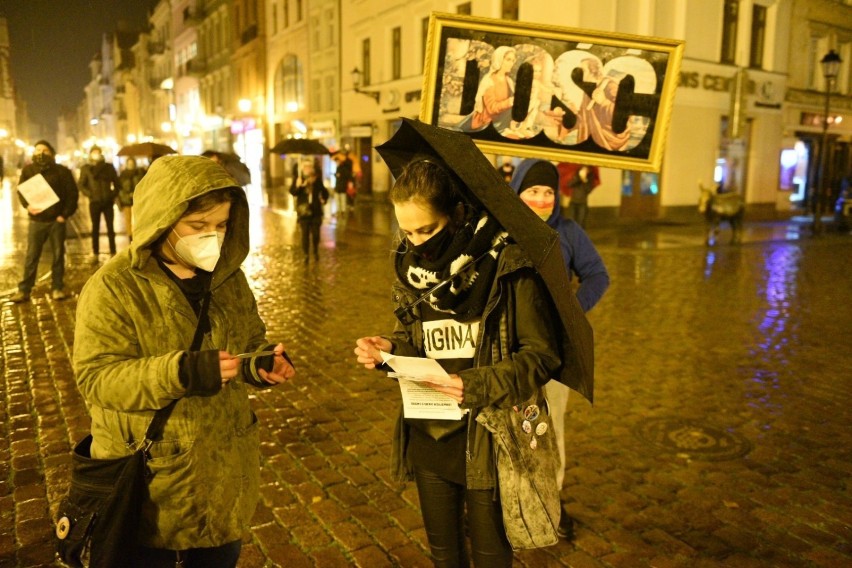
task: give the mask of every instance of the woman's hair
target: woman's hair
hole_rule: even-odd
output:
[[[402,172],[396,180],[390,192],[391,203],[405,203],[411,201],[419,201],[426,204],[437,213],[452,217],[458,205],[463,199],[453,174],[440,164],[423,159],[416,159],[404,167]]]
[[[238,188],[230,187],[211,191],[192,199],[188,202],[186,211],[183,213],[182,217],[198,212],[210,210],[219,205],[227,202],[233,205],[237,200],[237,192],[242,191]]]
[[[239,200],[239,192],[244,191],[236,187],[229,187],[214,190],[194,198],[187,202],[187,208],[182,215],[181,219],[191,214],[210,210],[223,203],[229,203],[233,206]],[[152,244],[152,248],[156,251],[160,249],[167,239],[171,231],[168,230],[159,235]],[[227,230],[230,230],[234,219],[233,213],[228,219]]]

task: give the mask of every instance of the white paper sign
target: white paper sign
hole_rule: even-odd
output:
[[[430,387],[419,383],[438,377],[450,377],[437,361],[427,358],[396,356],[381,351],[382,360],[395,371],[388,376],[398,379],[403,401],[404,417],[409,418],[426,418],[452,420],[461,420],[463,413],[453,398]]]
[[[18,190],[27,202],[29,207],[42,211],[59,202],[59,198],[52,188],[41,174],[37,174],[19,185]]]

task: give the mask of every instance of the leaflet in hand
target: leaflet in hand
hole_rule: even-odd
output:
[[[42,211],[59,202],[59,198],[45,179],[42,174],[38,174],[18,185],[18,190],[26,201],[29,207]]]
[[[437,378],[449,376],[436,360],[427,358],[396,356],[382,351],[382,360],[395,371],[388,376],[398,378],[403,401],[404,417],[409,418],[426,418],[452,420],[458,420],[462,418],[463,413],[453,398],[430,387],[421,383],[425,381],[433,381]]]

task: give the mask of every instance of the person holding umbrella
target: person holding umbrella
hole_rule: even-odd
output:
[[[544,284],[527,256],[490,212],[467,197],[462,180],[438,156],[414,157],[400,172],[390,194],[402,236],[393,257],[396,278],[393,295],[398,321],[393,334],[358,338],[354,352],[358,362],[368,369],[385,367],[385,354],[435,358],[449,375],[425,384],[455,400],[465,413],[460,421],[400,417],[392,453],[394,479],[415,481],[433,559],[436,566],[468,566],[470,561],[465,543],[465,515],[471,542],[472,561],[477,566],[511,566],[513,557],[501,498],[513,489],[498,481],[495,446],[497,441],[483,419],[497,409],[530,419],[522,428],[519,421],[516,435],[524,438],[544,407],[543,386],[561,367],[555,316]],[[546,437],[547,426],[531,428]]]
[[[310,252],[312,250],[315,261],[319,260],[318,249],[321,223],[322,223],[324,207],[329,198],[329,193],[322,181],[317,161],[304,161],[300,173],[294,180],[289,193],[296,198],[296,211],[302,239],[302,248],[304,255],[304,263],[308,265]]]

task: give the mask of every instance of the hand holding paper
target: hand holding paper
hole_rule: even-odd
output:
[[[404,416],[408,418],[427,418],[453,420],[461,419],[462,411],[457,404],[463,400],[463,383],[457,375],[448,375],[436,360],[425,358],[396,356],[382,351],[381,356],[383,361],[395,371],[388,376],[399,379],[404,408]]]

